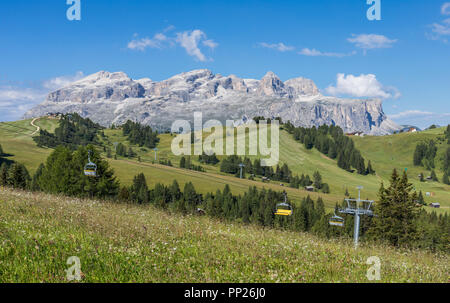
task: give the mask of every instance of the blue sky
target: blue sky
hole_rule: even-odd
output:
[[[313,79],[324,94],[354,97],[380,97],[384,99],[384,111],[397,122],[425,127],[433,123],[444,125],[450,123],[450,26],[450,2],[434,0],[381,0],[381,21],[369,21],[365,14],[370,7],[365,0],[263,1],[195,1],[81,0],[81,21],[69,21],[65,13],[69,7],[64,0],[2,1],[0,5],[0,121],[18,119],[26,110],[42,101],[48,92],[76,79],[101,70],[126,72],[132,78],[148,77],[154,80],[162,80],[181,72],[202,68],[207,68],[222,75],[234,74],[240,77],[261,79],[267,71],[274,71],[283,81],[300,76]]]

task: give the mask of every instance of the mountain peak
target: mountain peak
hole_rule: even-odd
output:
[[[270,71],[268,71],[262,79],[268,78],[273,79],[279,79],[279,78],[274,72]]]
[[[266,74],[261,80],[258,87],[257,92],[259,95],[268,96],[281,96],[279,97],[286,95],[286,91],[284,89],[284,83],[279,79],[277,75],[270,71],[266,73]]]

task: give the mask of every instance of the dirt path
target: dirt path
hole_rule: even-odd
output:
[[[31,122],[30,124],[37,129],[30,135],[32,136],[36,134],[36,133],[40,131],[40,127],[35,125],[34,122],[37,122],[35,121],[39,120],[39,118],[34,118]]]

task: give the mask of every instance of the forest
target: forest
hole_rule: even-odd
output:
[[[98,124],[93,122],[88,118],[83,118],[76,113],[62,115],[59,121],[58,126],[53,134],[45,130],[41,129],[38,136],[33,137],[33,139],[39,147],[45,147],[54,148],[60,145],[62,145],[74,150],[80,145],[94,144],[98,144],[99,142],[97,135],[99,134],[104,135],[100,133],[103,128]]]

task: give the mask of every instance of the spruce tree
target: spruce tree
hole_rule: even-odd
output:
[[[177,201],[181,198],[182,194],[178,183],[175,179],[169,189],[172,198],[172,202],[176,202]]]
[[[431,173],[431,175],[430,175],[433,181],[439,182],[437,181],[439,181],[436,174],[434,170],[432,170]]]
[[[6,163],[4,162],[3,162],[0,167],[0,186],[7,186],[9,182],[8,177],[8,167]]]
[[[322,178],[320,173],[318,172],[320,171],[316,171],[314,174],[314,187],[318,190],[322,188]]]
[[[41,189],[39,185],[39,179],[41,176],[45,168],[43,163],[42,162],[33,176],[31,183],[30,189],[33,191],[40,191]]]
[[[183,192],[183,198],[186,210],[186,211],[191,212],[191,213],[195,211],[198,203],[198,197],[194,187],[192,183],[190,182],[189,182],[185,184]]]
[[[114,171],[109,168],[109,163],[105,160],[101,159],[100,155],[91,144],[86,147],[79,147],[77,151],[73,152],[68,148],[63,146],[57,147],[50,155],[47,159],[41,176],[38,179],[38,185],[44,191],[50,193],[62,193],[70,196],[89,197],[98,197],[103,198],[116,196],[119,189],[119,183],[114,175]],[[97,165],[97,177],[89,177],[84,175],[84,168],[88,160],[88,150],[92,151],[91,152],[90,160]]]
[[[411,193],[412,189],[412,184],[408,182],[407,174],[404,172],[401,178],[394,168],[391,178],[389,187],[386,189],[382,183],[379,192],[379,201],[375,208],[375,216],[373,220],[373,227],[368,232],[368,237],[380,241],[385,241],[395,246],[412,246],[418,237],[417,226],[418,209],[416,207],[417,193]]]
[[[371,175],[375,174],[375,172],[372,167],[371,162],[369,159],[367,167],[366,174],[371,174]]]
[[[180,159],[180,168],[185,168],[186,166],[186,160],[184,156]]]
[[[449,178],[448,173],[449,172],[445,171],[443,177],[442,182],[447,185],[450,185],[450,181]]]
[[[420,204],[425,205],[425,202],[422,191],[420,191],[418,197],[417,202]]]
[[[140,204],[144,204],[149,202],[149,192],[148,187],[145,176],[143,173],[141,173],[134,177],[133,182],[131,189],[131,196],[133,201]]]
[[[27,170],[23,164],[17,163],[13,163],[10,168],[9,171],[9,183],[12,187],[20,189],[24,189],[28,186],[31,179],[29,174]]]

